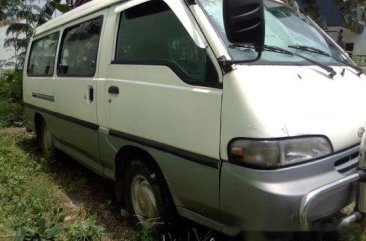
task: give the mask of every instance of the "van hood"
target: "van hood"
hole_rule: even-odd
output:
[[[328,137],[335,152],[359,143],[361,139],[362,130],[366,127],[366,75],[357,76],[352,68],[333,67],[338,74],[333,79],[328,77],[326,72],[322,69],[314,66],[291,67],[287,66],[237,66],[237,70],[230,72],[224,81],[223,126],[224,139],[228,140],[236,137],[269,138],[310,135],[322,135]],[[240,105],[228,106],[234,102],[234,98],[239,98]],[[232,133],[226,129],[233,129],[232,125],[240,132]],[[234,125],[235,119],[241,121],[241,125]],[[231,116],[226,119],[226,115]],[[224,95],[232,95],[230,97]]]

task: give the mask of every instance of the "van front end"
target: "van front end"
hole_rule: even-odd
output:
[[[327,157],[300,165],[271,170],[263,170],[250,168],[226,162],[222,166],[221,206],[226,226],[224,232],[235,236],[242,231],[293,231],[334,230],[345,223],[349,218],[344,214],[342,219],[333,219],[339,212],[353,201],[356,185],[359,175],[356,171],[358,159],[357,155],[359,147],[355,146],[346,150]]]
[[[330,231],[350,224],[354,222],[359,222],[365,218],[366,212],[366,138],[364,135],[360,153],[359,146],[355,146],[327,157],[301,165],[275,170],[255,170],[228,163],[224,163],[222,170],[222,197],[221,202],[226,224],[224,232],[235,236],[242,231]],[[341,212],[343,208],[352,203],[355,200],[355,206],[353,211]]]
[[[365,76],[359,77],[351,72],[343,77],[339,74],[332,79],[318,73],[317,67],[265,66],[237,66],[235,70],[227,74],[224,80],[224,86],[221,152],[223,162],[221,171],[220,202],[224,226],[224,233],[234,236],[245,231],[331,231],[362,218],[361,212],[340,212],[355,200],[357,185],[363,178],[363,172],[358,169],[360,144],[366,123],[366,112],[362,107],[362,93],[366,88]],[[338,74],[343,68],[334,67]],[[360,207],[365,205],[355,205]]]
[[[363,178],[363,172],[358,168],[360,144],[366,123],[366,112],[362,107],[363,92],[366,88],[365,76],[359,77],[351,72],[344,76],[339,74],[332,79],[319,73],[317,67],[265,66],[239,66],[224,78],[223,116],[222,125],[221,153],[223,161],[221,172],[220,205],[223,217],[224,233],[234,236],[245,231],[331,231],[362,218],[361,212],[340,212],[355,200],[357,186],[364,187],[364,185],[357,185]],[[333,67],[337,73],[341,72],[343,68]],[[357,207],[365,206],[357,204]]]
[[[223,72],[223,89],[220,152],[220,156],[222,160],[220,182],[220,210],[222,214],[223,232],[232,236],[247,231],[309,231],[318,230],[329,231],[362,219],[365,195],[363,180],[364,172],[362,168],[358,168],[358,156],[362,136],[366,126],[366,110],[364,106],[364,95],[366,88],[366,78],[363,72],[335,42],[307,16],[281,1],[271,0],[253,0],[249,1],[225,0],[204,1],[198,0],[198,4],[203,10],[210,21],[226,51],[219,59]],[[357,195],[359,200],[353,213],[343,213],[340,211],[352,203]]]

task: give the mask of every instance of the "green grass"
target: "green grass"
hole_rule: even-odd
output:
[[[89,173],[80,175],[76,172],[84,172],[80,169],[74,173],[69,165],[76,165],[75,163],[57,167],[50,166],[41,156],[35,145],[34,137],[20,128],[0,129],[0,240],[68,240],[72,241],[87,240],[91,241],[98,240],[114,240],[104,227],[105,223],[98,224],[99,216],[109,210],[104,206],[94,209],[86,202],[77,207],[70,205],[71,201],[67,198],[68,190],[74,189],[81,195],[78,199],[82,200],[86,198],[81,190],[89,189],[81,186],[100,179]],[[96,200],[96,205],[101,206],[99,202],[105,202]],[[65,184],[61,184],[61,179],[65,180]],[[98,215],[91,215],[95,210]],[[118,223],[122,229],[123,222]],[[90,202],[95,201],[90,196]],[[130,228],[125,227],[128,233]],[[133,237],[130,231],[129,237]]]
[[[112,205],[113,195],[112,185],[80,165],[65,155],[61,155],[61,160],[52,166],[45,161],[36,146],[34,135],[26,133],[24,129],[13,127],[19,127],[23,125],[22,91],[22,70],[8,72],[0,76],[0,241],[45,240],[89,241],[104,240],[110,241],[115,240],[141,240],[146,241],[148,236],[135,233],[127,224],[120,214],[120,210]]]
[[[21,105],[22,95],[22,87],[21,72],[17,73],[13,71],[12,73],[11,71],[1,75],[0,82],[0,128],[11,126],[21,126],[23,122],[23,109]]]
[[[0,128],[12,126],[21,126],[23,122],[23,110],[22,106],[18,103],[14,103],[7,101],[9,100],[4,100],[0,99]]]
[[[365,56],[353,56],[352,58],[355,63],[361,67],[365,68],[366,66],[366,61]]]

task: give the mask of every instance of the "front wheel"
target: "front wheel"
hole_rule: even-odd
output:
[[[138,230],[143,229],[156,232],[166,231],[172,222],[175,211],[169,194],[161,173],[157,170],[140,159],[135,159],[129,163],[125,173],[124,184],[124,194],[126,207],[130,215],[131,221]]]

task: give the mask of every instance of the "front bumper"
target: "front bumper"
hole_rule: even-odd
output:
[[[353,201],[357,182],[360,178],[360,174],[356,172],[358,161],[359,145],[326,158],[290,167],[273,170],[257,170],[235,165],[228,162],[223,163],[221,174],[220,201],[224,227],[224,233],[234,236],[244,231],[303,231],[336,229],[339,223],[335,222],[329,222],[329,218],[334,217],[342,209]],[[359,214],[339,220],[343,223],[349,222],[359,218]]]
[[[320,199],[328,193],[338,189],[344,186],[348,186],[349,184],[353,184],[362,179],[364,179],[364,171],[361,170],[357,172],[344,177],[340,179],[320,187],[313,190],[304,196],[301,201],[299,211],[299,222],[300,226],[304,229],[311,229],[317,227],[309,221],[308,214],[312,203],[316,203]],[[363,215],[359,211],[354,211],[354,212],[346,216],[337,219],[333,223],[336,227],[348,225],[349,223],[357,221],[361,219]]]

